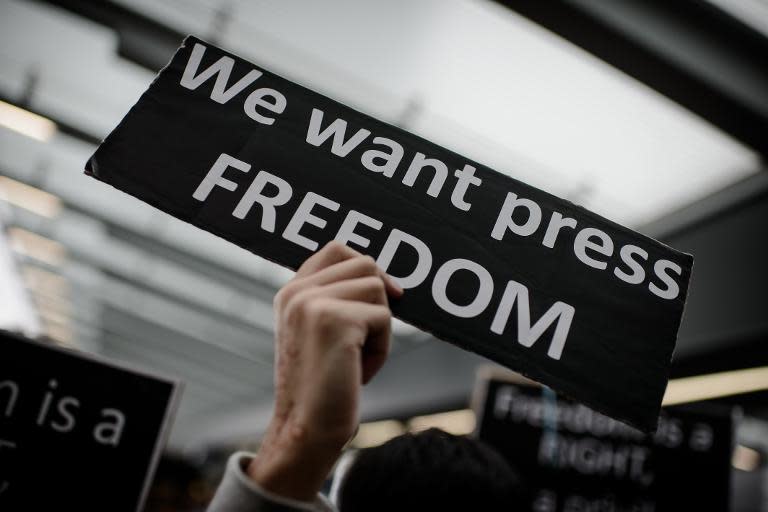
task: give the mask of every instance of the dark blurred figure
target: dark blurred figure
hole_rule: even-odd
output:
[[[166,454],[161,458],[145,505],[144,512],[198,512],[203,510],[212,497],[214,490],[207,482],[199,468],[181,457]]]
[[[399,436],[379,446],[360,451],[346,474],[340,488],[339,505],[341,512],[412,510],[522,511],[526,505],[518,476],[505,460],[494,450],[479,441],[462,436],[456,436],[437,429],[430,429],[420,433]]]

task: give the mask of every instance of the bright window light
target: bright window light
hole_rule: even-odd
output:
[[[327,1],[310,3],[281,2],[279,9],[270,2],[246,2],[238,4],[221,44],[252,60],[323,93],[390,122],[405,123],[405,128],[517,179],[570,200],[615,221],[633,227],[642,226],[757,172],[761,164],[756,153],[683,107],[580,48],[496,2],[473,0],[390,0],[386,2]],[[127,6],[157,17],[183,31],[212,22],[214,11],[200,12],[148,0],[119,0]],[[760,0],[737,0],[756,4]]]
[[[19,275],[7,243],[2,223],[0,223],[0,305],[0,329],[15,331],[20,331],[30,336],[34,336],[40,333],[39,322]]]
[[[2,101],[0,101],[0,125],[37,140],[45,142],[51,139],[57,131],[57,127],[54,122],[46,118]]]
[[[390,122],[403,123],[407,129],[520,180],[570,200],[622,224],[639,227],[755,173],[761,164],[756,153],[684,108],[576,46],[505,7],[486,0],[390,0],[386,2],[357,2],[330,0],[320,2],[237,2],[227,29],[221,35],[220,44],[269,69]],[[23,31],[10,22],[0,33],[0,42],[19,59],[38,62],[41,70],[39,103],[77,127],[99,126],[98,133],[112,128],[151,80],[146,71],[123,66],[105,58],[105,46],[98,37],[78,38],[84,28],[41,5],[9,1],[16,18],[57,30]],[[177,3],[119,0],[129,8],[186,32],[213,23],[216,9],[197,9]],[[71,73],[72,66],[99,64],[99,73]],[[64,80],[77,95],[63,97],[57,85]],[[63,38],[58,29],[71,28]]]
[[[584,206],[612,220],[630,226],[640,226],[684,206],[754,172],[761,165],[755,153],[684,108],[576,46],[502,6],[489,2],[455,1],[436,11],[435,20],[426,27],[430,58],[425,59],[420,79],[426,114],[418,119],[415,126],[421,133],[499,171]]]

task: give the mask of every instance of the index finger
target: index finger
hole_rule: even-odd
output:
[[[356,258],[362,257],[363,254],[339,242],[334,240],[329,242],[321,249],[306,260],[299,268],[294,279],[301,279],[317,273],[340,263]],[[400,298],[403,292],[403,288],[391,277],[377,266],[378,274],[384,282],[390,294]]]
[[[305,261],[298,269],[296,273],[297,278],[305,277],[332,265],[361,255],[362,254],[349,247],[334,240],[332,240]]]

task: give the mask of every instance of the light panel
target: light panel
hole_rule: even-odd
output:
[[[51,218],[56,216],[60,211],[62,206],[61,201],[58,197],[45,191],[30,186],[5,176],[0,176],[0,199],[44,217]]]
[[[670,380],[662,404],[666,406],[698,401],[715,399],[740,394],[768,390],[768,367],[759,367],[684,378]]]
[[[46,118],[0,100],[0,125],[37,140],[45,142],[51,139],[57,130],[56,124],[50,120]]]
[[[67,255],[65,247],[61,244],[57,242],[26,230],[16,227],[12,227],[8,231],[11,246],[13,250],[19,253],[43,263],[53,266],[61,266],[65,260]]]

